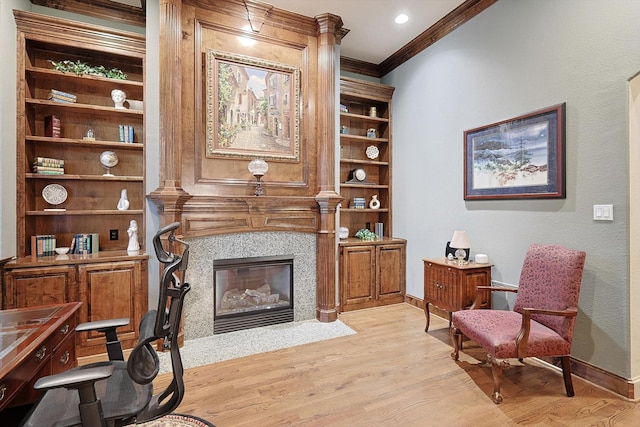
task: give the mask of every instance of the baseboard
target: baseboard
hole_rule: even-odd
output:
[[[571,357],[571,369],[573,374],[593,383],[605,389],[613,392],[623,397],[634,401],[640,394],[634,390],[640,386],[640,379],[631,380],[624,378],[583,361]]]
[[[588,381],[602,388],[617,394],[629,400],[640,400],[640,378],[636,378],[632,380],[624,378],[595,366],[587,362],[571,357],[571,366],[572,374]],[[414,296],[406,294],[404,302],[423,309],[424,305],[423,300]],[[449,319],[449,313],[431,305],[430,308],[430,314],[439,316],[446,320]],[[542,361],[556,367],[558,366],[552,358],[544,359],[543,357]]]

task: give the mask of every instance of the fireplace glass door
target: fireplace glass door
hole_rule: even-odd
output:
[[[214,260],[214,333],[221,333],[273,324],[293,321],[293,258],[289,256],[279,256],[275,257],[261,257]]]

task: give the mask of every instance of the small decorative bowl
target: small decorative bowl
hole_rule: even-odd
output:
[[[68,253],[70,248],[68,247],[57,247],[56,246],[55,251],[58,255],[64,255]]]

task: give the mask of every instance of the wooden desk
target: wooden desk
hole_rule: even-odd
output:
[[[80,302],[34,307],[23,309],[0,310],[0,411],[5,408],[36,402],[41,393],[33,389],[33,385],[38,378],[63,371],[76,366],[75,339],[75,330]]]
[[[424,259],[424,308],[426,319],[425,333],[428,331],[430,320],[429,305],[432,304],[441,309],[449,312],[449,320],[451,326],[451,312],[469,308],[477,296],[476,286],[491,286],[491,264],[480,264],[473,262],[459,266],[456,261],[450,261],[444,258]],[[480,308],[487,308],[491,306],[491,295],[488,291]]]

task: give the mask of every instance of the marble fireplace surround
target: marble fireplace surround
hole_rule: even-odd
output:
[[[266,256],[292,255],[294,260],[294,321],[314,319],[316,307],[316,235],[312,233],[288,232],[246,232],[191,238],[187,239],[190,244],[190,255],[187,279],[192,288],[186,299],[184,307],[184,339],[189,340],[213,335],[214,290],[213,285],[213,260],[218,259]]]

